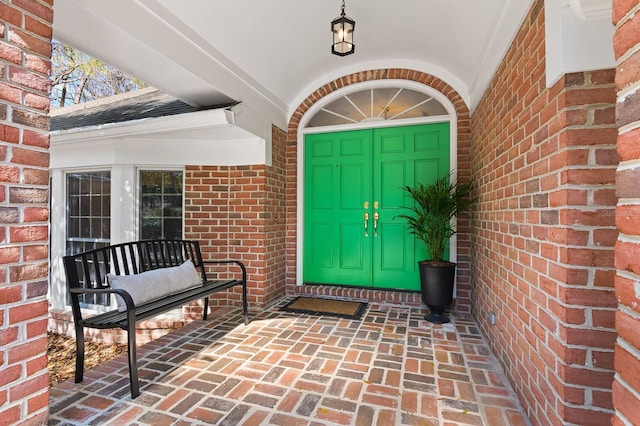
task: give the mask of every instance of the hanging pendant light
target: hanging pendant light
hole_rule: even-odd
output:
[[[341,8],[341,15],[333,20],[331,23],[331,28],[333,35],[332,53],[339,56],[346,56],[355,52],[355,46],[353,43],[353,33],[355,26],[355,21],[345,15],[345,1],[343,0]]]

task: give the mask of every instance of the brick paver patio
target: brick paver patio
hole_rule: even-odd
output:
[[[206,321],[197,321],[139,348],[140,396],[132,401],[129,394],[126,357],[122,356],[86,373],[84,383],[65,382],[50,390],[50,424],[115,425],[129,424],[174,425],[216,424],[223,425],[454,425],[525,425],[529,423],[496,361],[472,319],[456,315],[451,324],[433,325],[423,320],[424,310],[393,306],[370,305],[361,321],[285,313],[278,309],[289,300],[284,301],[263,312],[250,311],[251,324],[244,327],[240,310],[226,309],[219,311]]]

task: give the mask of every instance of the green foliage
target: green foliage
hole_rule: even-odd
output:
[[[474,188],[472,182],[460,183],[456,181],[451,182],[450,176],[446,175],[430,184],[426,185],[419,182],[412,187],[408,186],[403,188],[414,203],[410,206],[403,207],[410,213],[397,215],[394,219],[399,218],[406,219],[409,231],[425,244],[429,252],[430,260],[443,262],[447,240],[457,232],[452,223],[452,219],[470,208],[477,198],[471,196]]]

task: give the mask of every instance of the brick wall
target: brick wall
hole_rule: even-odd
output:
[[[534,4],[472,118],[472,174],[479,184],[480,201],[474,214],[472,245],[472,270],[474,298],[474,313],[534,424],[609,424],[612,412],[611,387],[613,376],[613,352],[616,335],[614,325],[616,302],[613,291],[615,273],[613,257],[617,231],[615,227],[615,171],[618,161],[616,150],[614,71],[610,70],[568,74],[550,88],[545,88],[544,1],[538,0]],[[493,326],[488,323],[488,311],[497,313],[497,324]]]
[[[272,134],[272,166],[268,167],[265,174],[265,208],[264,212],[265,224],[265,249],[263,290],[265,294],[264,298],[267,305],[280,299],[285,294],[286,272],[286,148],[286,132],[274,126]]]
[[[235,166],[231,167],[203,166],[188,166],[185,172],[185,238],[200,241],[204,259],[223,259],[227,258],[241,260],[247,268],[248,282],[248,302],[251,307],[263,307],[280,298],[284,294],[285,272],[285,137],[284,131],[274,127],[272,131],[273,166]],[[241,290],[237,287],[227,292],[214,295],[211,299],[211,305],[240,304]],[[191,309],[192,314],[200,314],[199,309]]]
[[[46,351],[47,311],[48,235],[48,191],[49,139],[48,135],[49,83],[52,25],[53,14],[51,1],[12,2],[0,1],[0,343],[0,424],[47,423],[48,379]]]
[[[263,217],[264,201],[264,166],[233,166],[229,167],[215,166],[187,166],[185,172],[185,238],[199,241],[204,259],[232,259],[241,260],[247,268],[248,279],[248,302],[253,306],[264,304],[264,295],[260,284],[263,277],[264,253],[264,221]],[[239,304],[241,295],[240,288],[235,288],[211,297],[211,305]],[[224,270],[212,268],[211,273],[224,274]],[[199,310],[193,309],[191,313],[200,314]]]
[[[415,81],[435,89],[447,97],[455,109],[457,116],[457,138],[458,148],[457,157],[458,163],[457,170],[459,181],[468,180],[470,173],[470,158],[469,154],[470,138],[469,110],[464,101],[452,87],[435,76],[408,69],[378,69],[346,75],[324,85],[308,96],[293,113],[288,125],[287,146],[286,202],[287,234],[287,258],[287,291],[288,295],[299,294],[316,294],[334,297],[364,299],[378,303],[398,303],[421,304],[419,296],[415,293],[402,293],[363,289],[345,289],[334,286],[312,286],[296,287],[296,250],[297,198],[297,163],[298,141],[298,132],[301,120],[312,105],[331,93],[344,87],[361,82],[390,79]],[[465,214],[459,217],[458,224],[457,292],[455,296],[455,309],[459,312],[469,313],[471,308],[470,263],[470,225],[469,216]]]
[[[615,261],[618,271],[615,281],[615,286],[619,307],[616,318],[616,328],[619,335],[615,350],[615,366],[616,374],[613,386],[613,400],[616,413],[612,424],[640,424],[640,241],[640,164],[640,70],[640,1],[613,0],[613,22],[616,26],[614,41],[614,50],[617,63],[616,73],[617,107],[617,123],[619,130],[617,149],[620,161],[616,179],[616,188],[619,199],[616,211],[616,223],[620,232],[615,251]]]

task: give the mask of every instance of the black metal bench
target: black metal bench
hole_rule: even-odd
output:
[[[242,299],[244,323],[248,325],[246,270],[243,263],[235,260],[213,261],[203,261],[198,242],[185,240],[145,240],[119,244],[96,249],[73,255],[64,256],[63,260],[74,321],[76,338],[76,360],[75,383],[83,381],[84,359],[84,328],[110,329],[119,328],[127,331],[128,358],[131,395],[134,399],[140,394],[137,368],[135,323],[200,299],[204,300],[203,320],[207,318],[209,301],[208,296],[235,286],[242,286]],[[111,288],[106,275],[129,276],[163,268],[179,267],[189,259],[201,276],[202,283],[194,287],[165,295],[161,298],[136,305],[131,295],[124,288]],[[89,300],[101,299],[108,302],[112,294],[120,295],[121,309],[110,307],[108,311],[84,318],[80,304]],[[207,277],[206,271],[207,265],[226,265],[225,272],[230,278],[212,280]],[[147,286],[153,286],[155,282],[149,282]]]

